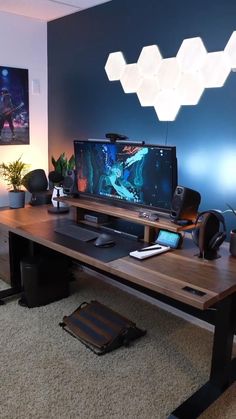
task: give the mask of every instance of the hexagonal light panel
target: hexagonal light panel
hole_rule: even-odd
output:
[[[162,60],[162,56],[157,45],[151,45],[143,48],[141,52],[137,62],[140,72],[143,76],[149,77],[154,76],[157,72]]]
[[[176,57],[179,64],[181,68],[182,72],[194,72],[198,70],[202,66],[207,54],[205,47],[200,37],[185,39],[182,43],[180,47]]]
[[[123,89],[125,93],[136,93],[142,81],[142,77],[139,70],[137,63],[133,63],[135,64],[130,64],[126,65],[124,70],[121,76],[120,81],[122,85]]]
[[[154,108],[158,117],[159,121],[171,121],[175,120],[176,117],[179,110],[181,106],[178,98],[176,94],[175,90],[171,89],[167,90],[163,90],[158,93],[155,103]]]
[[[107,60],[105,67],[105,70],[107,74],[108,79],[111,81],[116,81],[120,80],[120,78],[124,70],[126,63],[125,59],[121,51],[118,52],[110,53]]]
[[[224,50],[210,53],[207,52],[202,40],[200,37],[191,38],[183,40],[176,57],[163,59],[161,54],[157,45],[151,45],[143,47],[137,62],[132,64],[127,64],[121,51],[109,54],[105,67],[106,72],[109,80],[120,80],[122,86],[125,93],[137,93],[141,106],[154,106],[157,115],[160,121],[173,121],[182,105],[197,105],[205,88],[215,88],[222,87],[232,69],[236,69],[236,31],[234,31],[231,36]]]
[[[156,97],[159,90],[159,86],[158,79],[155,77],[152,77],[148,78],[144,78],[141,83],[137,91],[137,95],[140,102],[141,106],[154,106],[155,100]]]
[[[229,59],[230,63],[232,69],[236,69],[236,31],[234,31],[231,36],[224,50]]]
[[[208,53],[205,61],[203,66],[200,71],[200,76],[203,82],[205,88],[215,88],[223,86],[231,70],[229,59],[226,53],[223,51]]]
[[[174,56],[173,58],[163,59],[160,66],[158,71],[157,76],[160,86],[161,89],[171,89],[175,88],[177,84],[180,77],[180,67],[176,58]]]
[[[176,94],[178,95],[181,105],[196,105],[199,101],[204,90],[204,86],[198,78],[196,74],[193,75],[189,73],[182,73],[181,77],[178,84],[176,88]]]

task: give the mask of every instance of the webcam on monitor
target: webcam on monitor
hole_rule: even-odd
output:
[[[106,136],[105,137],[111,141],[112,142],[127,140],[128,138],[127,136],[116,133],[108,133],[104,135]]]

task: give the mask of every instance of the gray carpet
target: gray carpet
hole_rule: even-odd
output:
[[[0,326],[0,419],[7,419],[124,419],[163,419],[189,395],[206,381],[209,373],[212,339],[212,334],[150,304],[102,282],[84,272],[78,274],[78,280],[72,283],[72,295],[68,298],[40,308],[27,309],[19,306],[15,298],[8,301],[4,306],[0,306],[1,319]],[[77,340],[61,329],[58,325],[64,315],[70,314],[80,303],[96,299],[133,320],[138,326],[147,330],[147,335],[137,340],[128,348],[123,347],[101,357],[95,355]],[[202,416],[202,419],[236,419],[235,385]]]

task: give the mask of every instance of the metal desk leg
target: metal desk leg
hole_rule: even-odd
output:
[[[195,419],[215,401],[232,383],[236,378],[236,359],[232,360],[232,355],[233,341],[236,324],[236,296],[230,296],[218,303],[217,308],[212,356],[210,377],[209,381],[204,385],[188,399],[179,406],[169,417],[172,419],[176,418],[183,419]]]
[[[225,300],[221,302],[217,311],[216,324],[215,328],[211,367],[210,380],[211,384],[223,392],[235,379],[232,368],[233,364],[232,357],[233,342],[236,324],[236,298],[235,296],[231,298],[229,297]]]

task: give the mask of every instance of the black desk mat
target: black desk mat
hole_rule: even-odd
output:
[[[74,222],[69,222],[71,223],[65,222],[59,226],[57,226],[54,230],[55,232],[63,234],[63,235],[71,237],[84,242],[89,242],[87,241],[93,240],[97,238],[99,234],[96,230],[96,232],[90,229],[85,228],[78,225]]]
[[[115,244],[111,247],[96,247],[94,244],[95,239],[87,242],[64,235],[55,231],[60,225],[60,221],[54,225],[54,236],[57,243],[84,254],[97,259],[104,262],[108,262],[127,256],[130,252],[140,248],[145,245],[137,240],[128,238],[118,233],[110,233],[108,234],[114,238]],[[104,232],[98,228],[96,228],[85,226],[86,229],[89,229],[98,233],[98,235]],[[63,220],[63,224],[67,221]],[[72,222],[68,220],[68,224]]]

